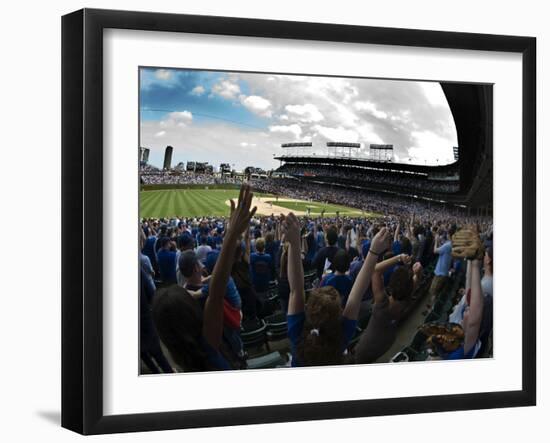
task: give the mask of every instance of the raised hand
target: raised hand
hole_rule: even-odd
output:
[[[387,228],[383,227],[375,236],[372,240],[370,248],[371,251],[378,255],[382,255],[385,251],[389,249],[390,245],[391,237],[391,233]]]
[[[256,212],[257,208],[255,207],[250,211],[253,195],[252,190],[248,184],[243,184],[241,187],[237,203],[236,205],[233,199],[230,200],[231,208],[228,231],[231,235],[238,236],[245,232],[249,225],[251,219]]]
[[[286,217],[281,216],[283,221],[282,224],[283,232],[285,235],[285,240],[293,244],[299,244],[300,240],[300,224],[297,218],[291,211]]]
[[[421,274],[423,272],[423,268],[421,263],[419,262],[415,262],[412,268],[413,273],[417,275]]]

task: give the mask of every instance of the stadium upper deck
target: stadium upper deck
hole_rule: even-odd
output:
[[[438,166],[430,166],[358,159],[348,156],[323,156],[290,154],[274,157],[283,163],[278,171],[305,180],[346,182],[367,188],[392,192],[407,195],[413,194],[460,205],[491,210],[493,181],[492,174],[492,85],[440,83],[447,99],[455,122],[459,146],[458,153],[458,160],[450,164]],[[365,180],[361,180],[359,173],[365,174]],[[436,186],[438,181],[444,185]],[[455,188],[450,184],[455,181]]]

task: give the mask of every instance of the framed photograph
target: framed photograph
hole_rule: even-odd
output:
[[[93,434],[536,405],[536,175],[536,38],[237,18],[84,9],[64,16],[62,22],[62,283],[62,426],[83,434]]]

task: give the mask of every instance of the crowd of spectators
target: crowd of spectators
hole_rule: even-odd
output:
[[[237,202],[231,201],[231,217],[188,218],[183,214],[172,218],[140,220],[141,326],[141,359],[150,372],[199,371],[247,368],[247,353],[242,338],[245,323],[264,318],[277,310],[285,315],[290,359],[282,366],[330,365],[376,362],[395,342],[397,328],[421,282],[429,277],[429,306],[437,303],[447,283],[465,274],[463,287],[448,320],[459,325],[464,337],[454,350],[438,348],[436,359],[475,358],[487,337],[492,318],[492,220],[457,216],[441,206],[428,209],[418,202],[398,203],[381,197],[363,197],[340,190],[322,192],[323,200],[337,199],[340,204],[354,201],[356,205],[383,213],[382,217],[337,217],[257,216],[252,205],[252,188],[244,183]],[[460,244],[463,249],[478,241],[480,246],[474,255],[462,256],[452,240],[454,232],[471,232],[471,239]],[[295,197],[318,199],[320,190],[294,186]],[[260,187],[276,181],[280,193],[290,193],[281,180],[257,182],[262,191],[274,191]],[[371,319],[356,338],[358,322],[367,311]],[[278,307],[273,306],[272,288],[277,290]],[[307,288],[305,273],[314,280]]]
[[[301,177],[315,177],[319,180],[324,179],[331,179],[332,183],[336,179],[341,182],[347,183],[352,182],[357,185],[376,184],[393,186],[403,188],[442,193],[457,193],[460,189],[460,183],[458,179],[454,180],[431,180],[427,175],[423,175],[371,170],[373,169],[343,167],[332,165],[321,165],[286,163],[276,170],[277,172]]]
[[[232,184],[237,185],[242,183],[242,179],[238,177],[233,177],[229,174],[225,174],[201,173],[192,171],[160,170],[147,165],[140,170],[140,176],[141,184],[148,185],[211,185]]]
[[[380,212],[384,214],[404,215],[415,212],[440,214],[444,213],[455,216],[460,209],[456,208],[445,209],[442,205],[423,200],[412,200],[396,194],[381,193],[374,190],[369,191],[342,185],[338,186],[333,184],[329,186],[315,181],[305,181],[289,178],[270,178],[266,179],[252,179],[251,183],[256,191],[303,200],[331,203],[352,207],[368,212]]]

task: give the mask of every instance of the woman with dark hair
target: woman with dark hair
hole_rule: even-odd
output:
[[[371,248],[353,286],[345,306],[342,308],[340,296],[335,288],[329,287],[313,290],[310,295],[306,306],[305,300],[303,271],[300,247],[300,223],[294,214],[290,213],[284,220],[283,226],[286,239],[289,243],[288,260],[288,278],[290,289],[289,305],[287,318],[288,322],[288,335],[291,343],[292,361],[292,366],[331,365],[343,363],[344,352],[355,332],[358,315],[363,294],[370,283],[371,276],[377,261],[377,257],[386,249],[389,242],[389,234],[384,227],[372,241]]]
[[[175,362],[185,371],[198,371],[231,369],[231,366],[221,349],[224,320],[225,294],[235,255],[235,247],[257,208],[250,209],[253,195],[248,185],[242,185],[237,206],[231,199],[231,208],[230,223],[225,236],[224,245],[214,268],[207,297],[203,311],[187,290],[179,286],[173,286],[158,292],[153,303],[153,317],[159,336],[168,349]]]
[[[372,280],[372,287],[374,303],[371,318],[355,349],[355,357],[356,363],[371,363],[375,361],[387,351],[395,341],[396,335],[396,323],[400,320],[414,290],[417,286],[423,270],[419,262],[415,263],[412,270],[409,266],[411,262],[411,257],[405,254],[400,254],[377,264]],[[384,284],[384,272],[395,267],[392,273],[386,288]]]

